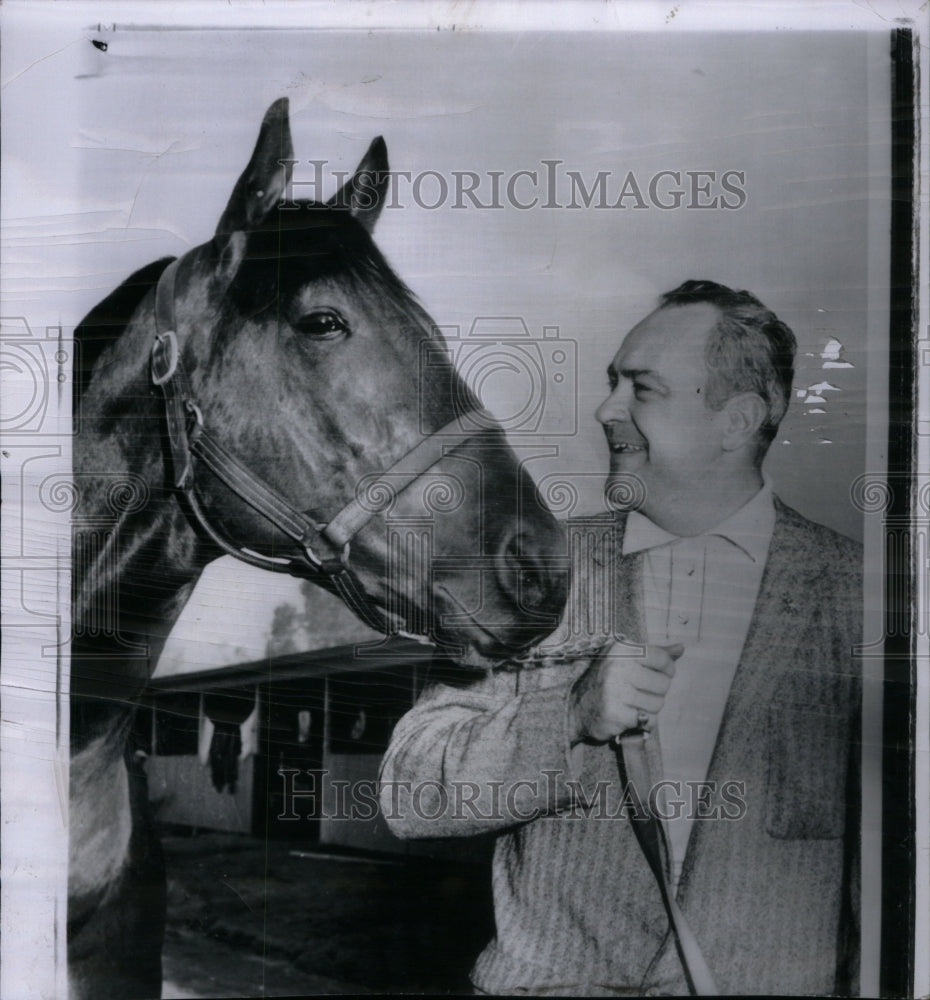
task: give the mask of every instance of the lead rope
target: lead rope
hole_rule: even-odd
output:
[[[615,745],[621,777],[625,778],[637,801],[638,808],[634,809],[631,820],[636,837],[658,884],[667,915],[678,945],[681,961],[693,994],[700,996],[720,995],[713,977],[695,937],[678,903],[669,878],[670,866],[670,851],[664,828],[649,807],[650,799],[642,793],[652,787],[646,745],[649,735],[641,731],[631,731],[615,738]]]

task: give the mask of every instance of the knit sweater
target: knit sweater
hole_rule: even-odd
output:
[[[756,609],[724,713],[705,788],[681,797],[696,814],[677,897],[723,994],[826,994],[854,991],[858,950],[859,676],[851,651],[861,636],[861,565],[855,544],[776,502],[776,524]],[[498,831],[492,868],[496,935],[473,966],[472,981],[481,990],[493,993],[602,995],[651,993],[687,994],[688,986],[658,891],[625,811],[630,801],[611,745],[569,745],[567,704],[571,685],[590,660],[516,672],[494,672],[478,679],[443,677],[428,685],[417,704],[398,724],[382,766],[382,809],[392,831],[400,837],[446,837]],[[569,523],[574,585],[562,630],[621,632],[633,642],[642,642],[641,554],[621,558],[624,516]]]

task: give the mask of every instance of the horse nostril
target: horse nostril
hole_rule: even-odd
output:
[[[545,581],[536,567],[524,565],[518,568],[516,572],[516,591],[517,603],[523,608],[533,608],[541,604],[545,597]]]
[[[497,575],[502,589],[516,606],[526,612],[537,612],[558,601],[561,593],[556,575],[551,572],[539,557],[537,548],[529,537],[521,532],[509,533],[502,541],[497,554]]]

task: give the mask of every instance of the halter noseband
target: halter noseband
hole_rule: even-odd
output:
[[[163,393],[175,488],[182,494],[196,523],[221,550],[241,561],[268,570],[306,577],[331,590],[371,628],[389,635],[401,632],[405,623],[398,615],[382,610],[368,597],[349,565],[351,540],[376,513],[354,498],[325,524],[298,510],[248,468],[209,434],[181,360],[175,322],[174,291],[178,259],[170,262],[157,284],[155,306],[156,334],[151,353],[151,380]],[[298,545],[299,555],[291,557],[268,557],[232,542],[210,523],[196,495],[194,458],[205,466],[242,500]],[[392,491],[399,494],[472,434],[463,432],[458,418],[428,436],[382,474],[391,476]],[[484,409],[473,409],[469,414],[491,428],[495,419]],[[322,542],[333,554],[323,558],[316,550]]]

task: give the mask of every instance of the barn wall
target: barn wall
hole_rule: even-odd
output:
[[[384,669],[341,670],[324,677],[315,674],[281,677],[268,670],[260,686],[258,753],[240,763],[236,794],[214,790],[208,769],[184,747],[197,736],[197,704],[216,687],[217,677],[178,692],[169,687],[153,691],[137,725],[137,744],[149,754],[146,764],[150,796],[160,822],[231,832],[287,838],[292,841],[378,853],[422,856],[467,861],[483,861],[489,856],[490,842],[486,837],[402,842],[391,834],[377,804],[377,781],[381,759],[396,721],[414,704],[422,679],[422,669],[408,664]],[[296,745],[297,713],[303,707],[314,716],[310,731],[319,740],[309,756]],[[256,696],[253,680],[233,681],[222,688],[228,701],[251,700]],[[277,767],[319,769],[320,774],[296,779],[279,775]],[[288,780],[298,796],[288,802],[285,793]]]
[[[203,766],[196,755],[174,755],[170,756],[150,756],[146,762],[150,798],[159,822],[200,827],[215,830],[248,834],[252,832],[252,809],[254,778],[254,758],[240,763],[236,793],[231,794],[226,790],[219,792],[212,785],[209,768]]]

